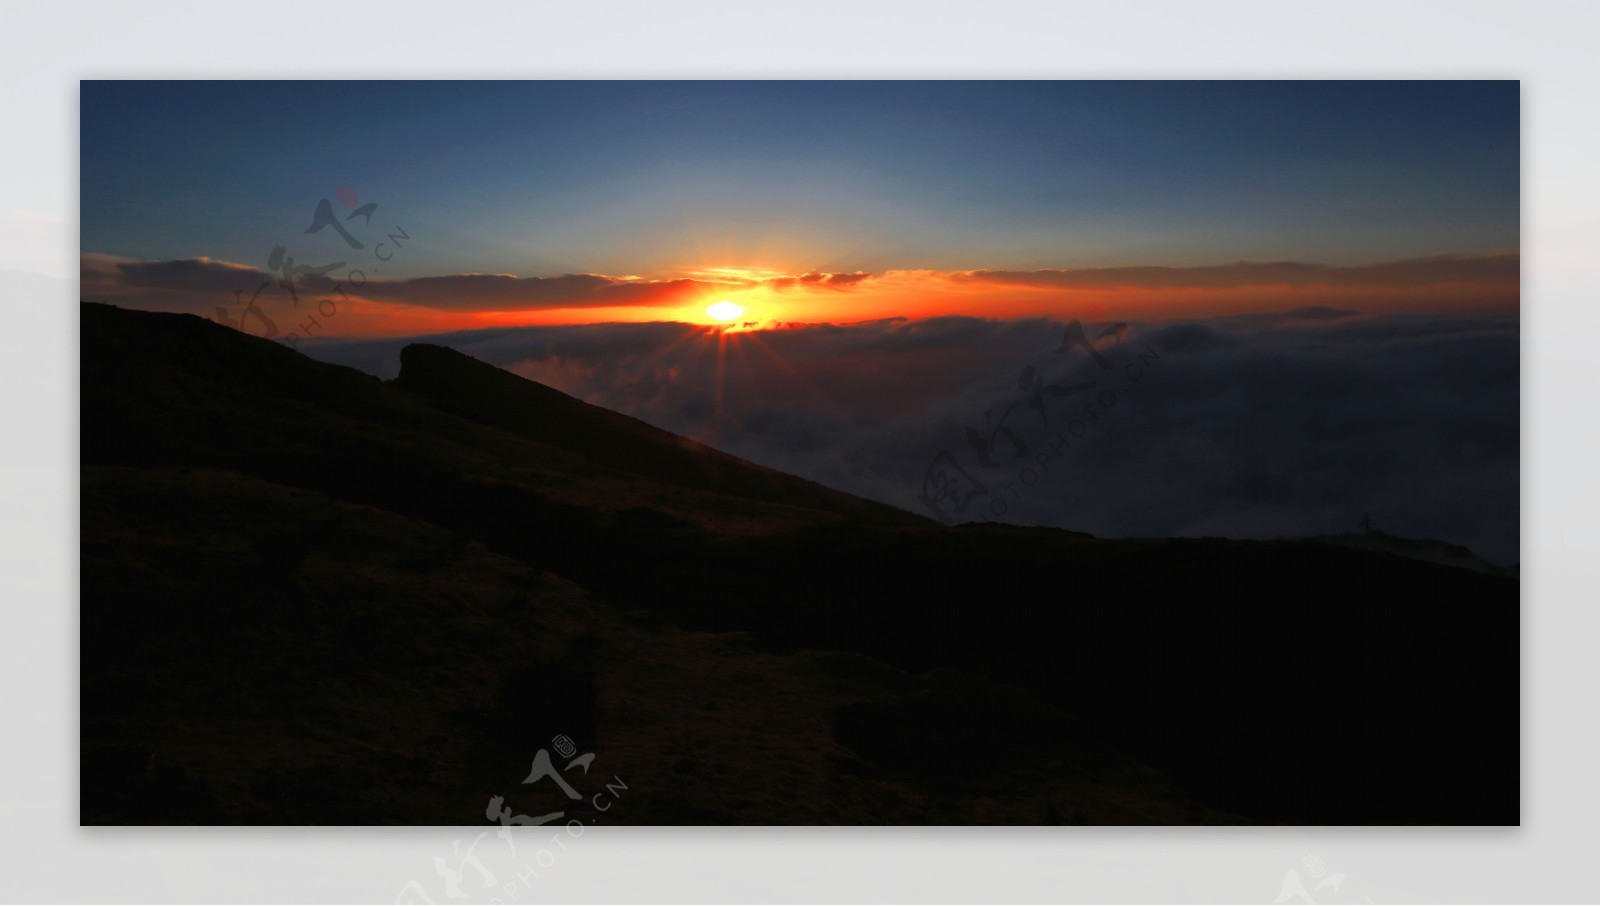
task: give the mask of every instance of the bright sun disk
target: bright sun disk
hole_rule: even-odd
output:
[[[723,299],[707,307],[706,313],[715,320],[725,322],[734,320],[741,316],[745,311],[744,307]]]

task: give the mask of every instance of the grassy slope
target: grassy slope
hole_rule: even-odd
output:
[[[510,792],[528,757],[556,731],[591,738],[599,769],[646,779],[623,822],[1223,821],[1233,812],[1261,820],[1331,823],[1516,822],[1516,584],[1506,580],[1365,551],[1291,542],[1105,541],[1053,530],[941,526],[716,453],[436,347],[411,347],[395,386],[193,318],[83,307],[84,819],[92,821],[475,823],[489,791]]]

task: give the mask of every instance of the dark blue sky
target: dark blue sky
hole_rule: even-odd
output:
[[[345,183],[380,208],[375,222],[396,223],[418,238],[397,277],[473,271],[542,275],[578,272],[662,276],[720,263],[783,270],[1008,269],[1289,260],[1344,264],[1436,254],[1515,250],[1519,245],[1519,85],[1515,82],[449,82],[84,82],[81,91],[82,250],[144,259],[211,257],[264,267],[267,252],[306,228],[315,202]]]

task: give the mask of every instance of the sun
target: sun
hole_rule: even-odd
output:
[[[727,322],[735,320],[745,313],[745,308],[727,300],[723,300],[710,305],[706,311],[707,315],[716,321]]]

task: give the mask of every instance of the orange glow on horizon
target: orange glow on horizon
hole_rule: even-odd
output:
[[[538,277],[454,275],[421,281],[368,281],[360,291],[346,285],[337,294],[303,292],[299,309],[276,288],[260,296],[261,307],[284,334],[314,316],[319,336],[366,337],[414,335],[485,328],[669,321],[704,326],[718,333],[740,333],[816,324],[960,316],[1001,319],[1040,317],[1093,321],[1195,318],[1282,311],[1317,306],[1370,313],[1517,311],[1520,292],[1515,260],[1495,271],[1442,257],[1410,263],[1412,270],[1281,265],[1277,271],[1251,272],[1245,264],[1200,268],[1129,268],[1098,277],[1094,270],[1017,272],[904,270],[785,273],[760,266],[707,265],[647,278],[586,276]],[[85,298],[133,307],[194,313],[208,318],[232,300],[213,291],[159,290],[137,282],[117,283],[120,260],[86,254],[81,284]],[[224,285],[237,265],[195,258],[195,264],[221,270]]]
[[[1279,311],[1316,306],[1353,309],[1366,312],[1485,311],[1506,308],[1506,293],[1496,288],[1455,286],[1351,289],[1335,287],[1123,288],[1086,290],[961,283],[942,275],[923,272],[893,272],[857,287],[843,290],[802,286],[775,289],[763,284],[735,292],[720,290],[686,304],[504,310],[446,311],[351,298],[341,304],[340,333],[377,335],[503,327],[670,321],[709,326],[720,332],[747,332],[800,324],[847,324],[898,318],[917,320],[948,316],[1006,319],[1027,317],[1078,318],[1095,321],[1204,317]]]

